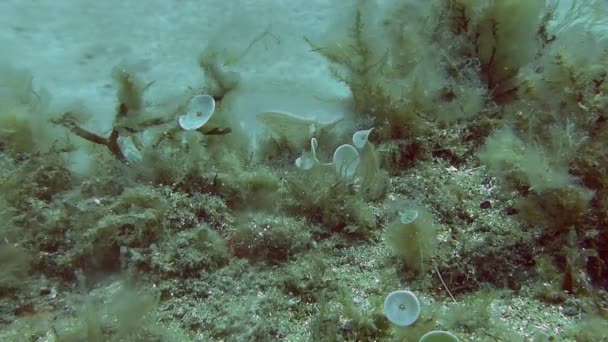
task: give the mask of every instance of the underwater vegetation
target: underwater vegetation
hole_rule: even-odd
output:
[[[328,34],[303,37],[312,57],[325,58],[332,77],[351,91],[349,114],[329,121],[279,109],[259,112],[257,121],[262,130],[255,136],[242,123],[236,102],[248,92],[239,73],[248,53],[274,34],[269,27],[235,51],[224,48],[219,37],[203,48],[197,62],[206,80],[169,103],[149,107],[146,91],[156,81],[142,80],[126,64],[113,67],[116,97],[110,132],[99,132],[87,124],[90,116],[82,106],[55,113],[47,108],[51,94],[35,87],[29,72],[2,65],[0,84],[0,307],[0,340],[29,341],[470,341],[605,341],[608,328],[608,37],[608,4],[600,1],[483,0],[387,1],[359,0],[344,8],[347,22],[337,21]],[[93,167],[76,172],[77,153],[89,154]],[[392,324],[403,314],[411,303],[417,304],[406,324]],[[387,297],[394,292],[408,297]]]

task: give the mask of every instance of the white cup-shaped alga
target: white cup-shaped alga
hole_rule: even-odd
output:
[[[212,96],[204,94],[193,97],[190,101],[184,115],[179,116],[178,121],[181,128],[185,130],[195,130],[201,127],[209,121],[215,109],[215,101]]]
[[[391,292],[385,299],[384,304],[384,313],[390,322],[401,327],[409,326],[415,322],[419,316],[420,312],[420,304],[418,299],[413,292],[404,290]]]

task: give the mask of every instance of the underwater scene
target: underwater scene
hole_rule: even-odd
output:
[[[2,0],[0,8],[0,341],[62,342],[67,341],[228,341],[392,341],[435,342],[474,341],[608,341],[608,2],[604,0],[124,0]]]

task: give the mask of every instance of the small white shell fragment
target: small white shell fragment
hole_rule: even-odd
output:
[[[201,127],[209,121],[215,109],[215,101],[212,96],[206,94],[202,95],[198,95],[192,98],[189,103],[185,114],[178,117],[178,121],[181,128],[185,130],[195,130]]]

